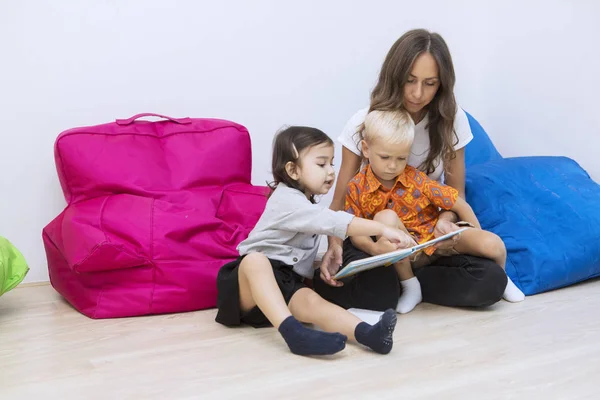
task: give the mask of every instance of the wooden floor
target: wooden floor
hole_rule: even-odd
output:
[[[412,313],[399,317],[395,335],[395,347],[390,355],[380,356],[351,343],[337,356],[319,359],[294,356],[274,329],[226,328],[214,323],[215,310],[181,314],[111,320],[91,320],[76,312],[47,285],[17,288],[0,298],[0,399],[24,399],[30,396],[40,399],[223,399],[231,398],[288,399],[357,398],[398,399],[600,399],[600,281],[594,281],[529,298],[519,304],[500,303],[485,311],[462,310],[421,304]]]

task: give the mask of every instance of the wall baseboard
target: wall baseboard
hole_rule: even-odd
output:
[[[50,285],[50,282],[48,281],[42,281],[38,282],[32,282],[22,283],[18,285],[15,289],[31,287],[42,286]]]

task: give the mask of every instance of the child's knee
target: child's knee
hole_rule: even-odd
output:
[[[244,257],[240,264],[239,269],[245,273],[259,270],[265,267],[265,265],[270,266],[270,263],[268,259],[264,254],[260,253],[250,253]]]
[[[401,221],[396,212],[390,209],[386,209],[379,212],[375,215],[373,219],[378,222],[385,224],[386,226],[395,227],[403,226]]]
[[[308,309],[315,309],[322,305],[322,304],[325,300],[318,294],[312,290],[308,289],[305,290],[306,302]]]
[[[290,307],[301,307],[305,310],[314,310],[320,308],[325,300],[316,292],[308,288],[302,288],[296,291],[290,300]]]

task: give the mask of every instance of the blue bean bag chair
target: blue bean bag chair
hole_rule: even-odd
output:
[[[555,289],[600,276],[600,186],[572,159],[565,157],[525,157],[505,158],[500,155],[482,127],[471,115],[467,113],[474,138],[466,147],[465,160],[467,168],[466,187],[466,196],[484,229],[494,232],[504,240],[508,254],[506,272],[515,283],[527,296]]]

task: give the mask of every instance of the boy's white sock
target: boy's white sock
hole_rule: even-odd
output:
[[[397,312],[402,314],[407,313],[413,310],[417,304],[419,304],[422,300],[422,295],[420,283],[416,277],[411,278],[400,282],[402,287],[402,293],[398,302],[396,309]]]
[[[511,279],[507,276],[508,281],[505,290],[503,294],[503,298],[507,301],[512,302],[520,302],[524,300],[525,296],[523,292],[513,283]]]

